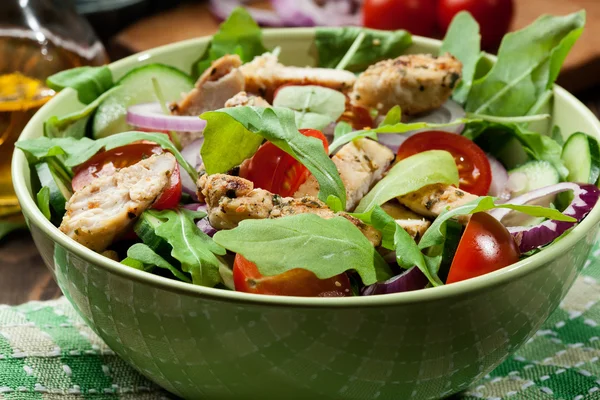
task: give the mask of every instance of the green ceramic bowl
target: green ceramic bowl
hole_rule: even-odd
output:
[[[505,269],[468,281],[421,291],[366,298],[293,298],[260,296],[195,286],[132,269],[98,255],[68,238],[43,217],[32,197],[27,163],[23,153],[16,151],[12,167],[15,188],[37,246],[65,295],[85,320],[114,351],[143,374],[171,392],[187,399],[357,399],[429,399],[440,398],[462,390],[489,372],[531,337],[564,297],[584,263],[596,236],[600,214],[600,205],[562,241],[540,253]],[[144,63],[161,62],[187,70],[207,46],[209,38],[200,38],[163,47],[113,63],[111,69],[117,79],[131,69]],[[566,133],[583,131],[600,139],[600,123],[586,107],[563,89],[556,87],[553,108],[554,122]],[[264,38],[268,46],[281,45],[283,63],[302,65],[314,63],[313,29],[285,29],[267,31]],[[23,131],[22,138],[31,139],[42,135],[42,123],[52,115],[60,116],[83,108],[71,89],[62,92],[40,110]],[[439,41],[417,38],[410,52],[438,52]]]

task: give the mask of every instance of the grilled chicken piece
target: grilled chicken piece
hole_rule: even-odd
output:
[[[462,63],[449,54],[438,57],[420,54],[401,56],[395,59],[384,60],[371,66],[359,76],[355,83],[350,97],[354,104],[368,108],[375,108],[385,115],[393,106],[399,105],[404,115],[413,115],[436,109],[448,100],[461,77],[462,71]]]
[[[435,184],[426,186],[417,191],[397,198],[400,203],[416,213],[424,216],[433,218],[439,215],[446,209],[454,209],[478,198],[478,196],[468,193],[453,186],[442,184]],[[465,223],[468,221],[468,217],[461,217],[458,222]]]
[[[362,199],[375,183],[381,179],[384,173],[388,168],[395,157],[394,153],[385,146],[378,143],[370,139],[362,138],[346,144],[331,158],[336,166],[346,190],[347,201],[346,206],[347,211],[353,210],[361,199]],[[311,196],[316,197],[319,191],[319,185],[315,178],[311,175],[304,184],[301,185],[293,197]]]
[[[200,77],[197,81],[194,88],[178,103],[171,104],[171,112],[175,115],[189,115],[196,116],[201,114],[206,111],[219,109],[224,107],[225,102],[235,95],[244,90],[244,78],[239,69],[241,65],[241,58],[237,55],[226,55],[214,61],[211,66]]]
[[[225,103],[225,107],[228,108],[240,106],[270,107],[271,105],[265,100],[259,96],[248,95],[246,91],[241,91],[231,98]]]
[[[419,215],[411,211],[396,201],[390,201],[381,206],[383,210],[395,219],[396,223],[402,227],[410,235],[418,242],[425,232],[430,226],[431,222]]]
[[[99,177],[79,191],[75,192],[66,204],[66,213],[60,226],[61,231],[79,243],[97,252],[102,252],[118,237],[127,231],[139,215],[153,204],[170,182],[170,177],[176,165],[176,161],[173,155],[169,153],[159,154],[141,161],[129,167],[124,168],[112,175]]]
[[[356,79],[354,74],[347,71],[322,68],[299,67],[285,66],[279,63],[277,56],[269,53],[255,57],[253,61],[243,65],[240,69],[245,79],[246,91],[250,93],[256,93],[268,100],[272,100],[275,90],[284,84],[307,85],[315,85],[324,86],[335,90],[346,91],[352,88]]]
[[[361,221],[344,212],[335,213],[319,200],[313,197],[306,197],[299,199],[279,196],[262,189],[255,189],[252,182],[242,178],[223,174],[215,174],[213,175],[203,175],[198,182],[198,195],[201,200],[205,200],[208,207],[208,215],[210,223],[215,229],[231,229],[236,227],[242,220],[276,218],[305,213],[315,214],[325,219],[341,216],[347,219],[359,228],[364,235],[375,247],[381,243],[381,234],[375,229],[365,224]]]

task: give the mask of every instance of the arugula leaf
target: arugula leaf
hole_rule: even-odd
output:
[[[374,140],[378,140],[377,133],[373,130],[362,130],[352,131],[352,127],[348,124],[343,121],[336,124],[336,129],[334,133],[334,139],[329,146],[329,153],[332,154],[339,148],[348,143],[354,140],[362,138],[369,138]],[[350,130],[346,129],[350,126]]]
[[[362,71],[375,62],[385,59],[399,57],[412,43],[412,36],[407,32],[402,30],[394,31],[383,31],[354,27],[322,27],[316,29],[315,43],[318,54],[318,67],[336,68],[340,63],[359,35],[364,34],[364,38],[352,56],[345,65],[345,69],[356,72]]]
[[[480,48],[481,37],[478,23],[469,12],[462,11],[454,17],[441,46],[440,50],[440,54],[450,53],[461,61],[463,65],[462,78],[458,86],[453,93],[453,99],[463,105],[466,101],[474,80],[478,64],[484,56]]]
[[[345,208],[346,192],[336,167],[324,150],[322,142],[315,138],[305,136],[298,132],[295,122],[295,114],[292,110],[285,108],[261,108],[244,106],[224,109],[204,113],[200,117],[208,122],[203,133],[205,139],[201,152],[202,157],[208,174],[223,173],[240,164],[255,153],[264,138],[290,155],[307,167],[320,184],[319,200],[326,201],[332,195],[338,197]],[[230,146],[233,142],[237,146]]]
[[[39,191],[36,196],[37,203],[38,207],[44,216],[49,220],[51,220],[50,201],[50,191],[48,187],[44,185]]]
[[[562,150],[562,146],[550,137],[536,132],[530,131],[519,124],[511,123],[502,123],[478,120],[471,120],[466,124],[463,135],[472,140],[473,140],[485,150],[490,152],[495,155],[499,151],[508,143],[510,137],[516,138],[528,155],[537,160],[544,160],[550,162],[564,179],[569,174],[561,158]]]
[[[120,263],[124,265],[128,266],[132,268],[148,272],[150,272],[154,269],[155,265],[145,264],[142,262],[129,257],[124,258]]]
[[[520,116],[527,115],[545,91],[551,89],[567,54],[581,34],[585,23],[585,10],[562,17],[542,16],[531,25],[523,30],[506,35],[499,50],[498,60],[487,75],[474,82],[467,100],[466,109],[470,112],[501,116]]]
[[[84,104],[89,104],[114,85],[112,73],[107,66],[93,67],[85,66],[59,72],[49,77],[46,82],[49,88],[59,91],[67,87],[72,88],[77,91],[79,101]]]
[[[438,216],[430,227],[425,233],[419,243],[419,248],[424,249],[444,243],[444,231],[443,227],[446,222],[452,218],[465,215],[488,211],[497,208],[505,208],[525,213],[530,216],[547,218],[553,220],[571,222],[577,222],[574,218],[564,215],[555,209],[538,206],[528,205],[516,205],[508,203],[499,204],[495,204],[495,199],[489,196],[485,196],[477,199],[464,205],[451,210],[447,210]]]
[[[27,153],[30,163],[39,161],[41,159],[54,156],[62,156],[61,160],[66,168],[74,167],[85,162],[102,149],[108,150],[143,140],[150,141],[156,143],[173,154],[179,163],[192,178],[195,181],[198,177],[198,173],[195,168],[188,163],[170,140],[168,136],[161,133],[153,133],[132,131],[116,134],[102,139],[94,140],[84,137],[80,139],[76,139],[71,137],[59,138],[54,138],[42,137],[34,139],[18,141],[14,146]]]
[[[214,237],[215,242],[231,251],[238,253],[256,264],[261,274],[268,276],[280,274],[295,268],[301,268],[313,272],[319,279],[326,279],[350,270],[355,270],[361,277],[365,285],[388,279],[393,275],[387,264],[364,235],[349,221],[342,217],[325,219],[313,214],[299,214],[293,216],[263,220],[243,220],[237,228],[217,232]]]
[[[422,271],[432,285],[436,286],[443,285],[443,283],[436,274],[442,257],[429,257],[423,254],[412,237],[400,226],[396,222],[393,218],[383,210],[380,206],[376,205],[368,212],[361,214],[352,214],[364,222],[374,227],[382,233],[382,246],[387,249],[396,251],[396,259],[399,266],[406,269],[416,266]]]
[[[459,180],[457,167],[453,157],[447,151],[433,150],[419,153],[400,161],[389,170],[386,176],[377,183],[371,190],[360,202],[356,209],[358,213],[364,212],[391,199],[416,191],[425,186],[437,183],[443,183],[451,185],[458,185]]]
[[[152,270],[154,266],[168,270],[179,280],[190,283],[192,282],[187,276],[155,252],[148,245],[141,243],[136,243],[129,248],[127,252],[128,258],[122,261],[121,263],[140,270],[139,263],[143,264],[142,270],[148,271]],[[135,263],[136,260],[138,264]]]
[[[308,128],[321,130],[336,120],[344,113],[346,98],[341,92],[320,86],[287,86],[280,89],[273,103],[273,107],[280,107],[289,108],[296,111],[296,125],[299,129]]]
[[[117,86],[106,91],[83,109],[60,118],[56,116],[52,116],[48,120],[44,122],[44,135],[49,138],[68,137],[72,137],[78,139],[84,137],[87,124],[93,113],[104,99],[118,90],[122,90],[122,87]]]
[[[193,65],[192,70],[192,74],[196,79],[207,69],[209,68],[212,62],[221,57],[230,54],[238,54],[244,63],[250,61],[255,57],[268,51],[265,47],[262,41],[262,30],[247,11],[242,7],[237,7],[232,12],[226,21],[221,24],[217,33],[213,35],[212,40],[205,52]]]
[[[181,263],[183,271],[191,274],[193,283],[199,285],[213,287],[221,281],[218,269],[220,264],[216,256],[226,254],[225,249],[218,245],[195,224],[194,220],[206,215],[202,212],[196,212],[183,208],[159,211],[155,210],[148,210],[144,212],[164,222],[155,229],[155,234],[169,243],[172,247],[171,256]]]

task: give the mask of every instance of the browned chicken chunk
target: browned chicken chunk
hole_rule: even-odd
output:
[[[453,209],[475,200],[479,197],[450,185],[440,184],[436,184],[423,187],[419,190],[397,198],[400,203],[416,213],[424,216],[433,218],[437,216],[447,209]],[[458,222],[464,223],[468,221],[467,217],[461,217]]]
[[[350,97],[354,104],[368,108],[375,108],[381,113],[385,113],[398,104],[405,115],[413,115],[436,109],[448,100],[461,77],[462,71],[462,63],[449,54],[436,57],[429,55],[419,54],[401,56],[395,59],[384,60],[371,66],[359,76],[355,83]]]
[[[394,200],[386,203],[381,206],[383,210],[391,216],[396,222],[400,226],[412,237],[417,241],[422,237],[431,224],[432,223],[423,217],[413,212]]]
[[[228,108],[242,106],[267,107],[272,106],[265,100],[259,96],[249,95],[244,91],[238,93],[227,101],[224,106]]]
[[[236,227],[242,220],[276,218],[305,213],[312,213],[326,219],[341,216],[347,219],[359,228],[374,246],[378,246],[381,241],[381,234],[374,228],[365,224],[361,221],[344,212],[335,213],[319,200],[313,197],[306,197],[299,199],[279,196],[262,189],[255,189],[252,182],[242,178],[223,174],[215,174],[213,175],[203,175],[198,182],[198,195],[200,199],[205,201],[208,207],[208,217],[211,225],[217,229],[231,229]]]

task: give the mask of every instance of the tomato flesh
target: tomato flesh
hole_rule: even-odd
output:
[[[403,159],[418,153],[430,150],[445,150],[452,154],[455,160],[459,174],[459,184],[460,188],[470,193],[482,196],[488,193],[491,183],[492,176],[490,164],[484,152],[473,142],[465,137],[447,132],[439,131],[430,131],[417,134],[412,136],[402,143],[398,151],[398,159]]]
[[[452,283],[483,275],[500,269],[517,262],[520,255],[519,249],[512,236],[504,226],[492,216],[483,212],[473,214],[467,225],[453,259],[446,284]]]
[[[434,36],[436,28],[436,0],[365,0],[363,7],[363,26],[370,28],[388,30],[406,29],[413,34],[425,36]]]
[[[267,142],[260,147],[253,157],[242,164],[240,171],[240,176],[253,182],[255,187],[260,188],[285,197],[292,196],[311,174],[305,166],[288,154],[271,143]],[[299,132],[306,136],[314,137],[320,139],[323,143],[324,151],[328,153],[328,146],[327,139],[320,131],[312,129],[300,129]]]
[[[482,46],[484,49],[493,50],[498,47],[503,37],[509,30],[514,13],[514,0],[440,0],[438,7],[438,23],[445,33],[454,17],[459,11],[468,11],[479,23],[482,39]]]
[[[317,297],[338,297],[351,296],[352,292],[349,279],[346,274],[341,274],[328,279],[318,279],[315,274],[310,271],[302,269],[293,269],[282,274],[271,276],[265,276],[260,273],[255,263],[249,261],[240,254],[236,254],[233,269],[233,278],[236,291],[259,294],[286,296]]]
[[[98,153],[85,163],[78,166],[74,169],[74,177],[72,181],[72,187],[75,192],[90,184],[94,179],[104,176],[111,175],[120,169],[128,167],[135,164],[145,158],[151,157],[153,155],[162,154],[163,150],[160,146],[149,142],[138,142]],[[177,163],[175,169],[171,175],[169,186],[154,204],[152,208],[161,209],[173,208],[180,202],[182,191],[180,173],[178,164]]]

